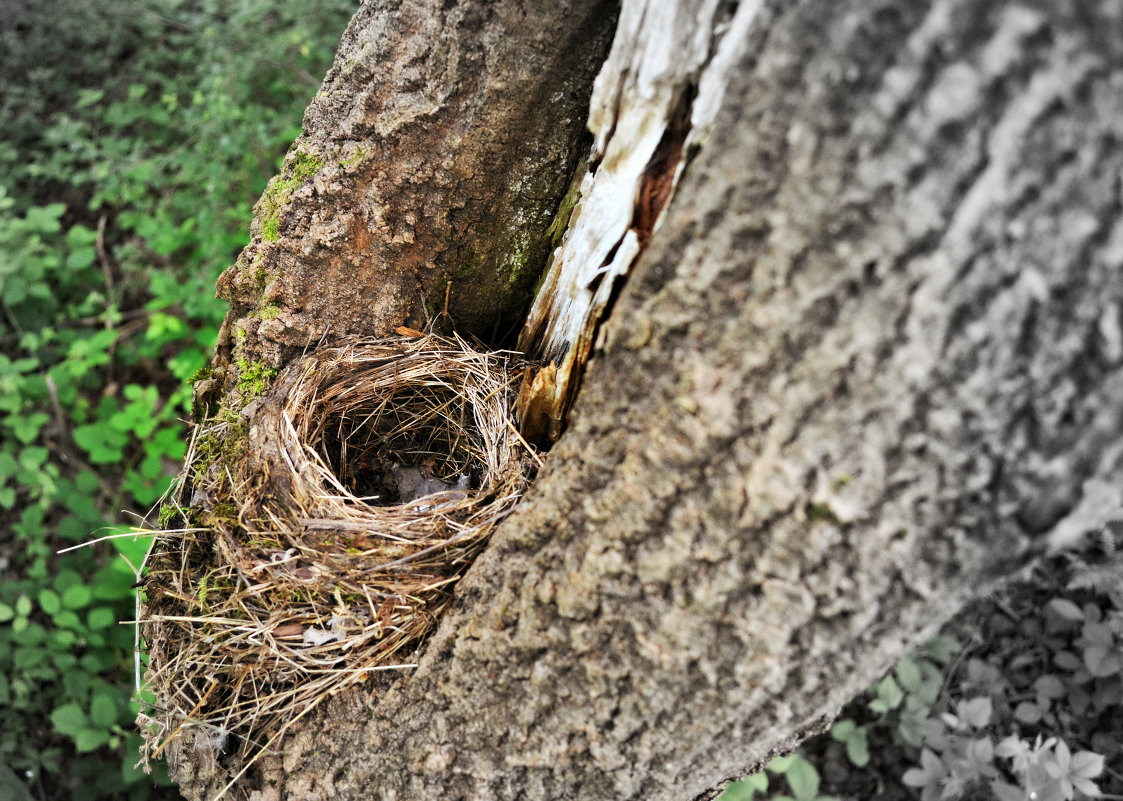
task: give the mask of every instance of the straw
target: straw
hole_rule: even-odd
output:
[[[318,351],[280,374],[247,423],[228,412],[201,423],[174,503],[186,510],[183,528],[161,532],[148,566],[141,620],[149,656],[146,680],[160,704],[143,714],[147,756],[156,757],[179,738],[210,768],[239,774],[263,752],[263,745],[327,696],[378,671],[413,667],[411,654],[453,598],[453,586],[524,492],[538,458],[520,437],[510,415],[518,377],[511,354],[479,352],[462,340],[428,336],[356,342]],[[226,457],[207,464],[199,454],[209,439],[209,451],[221,446]],[[399,496],[410,484],[429,494],[412,499]]]

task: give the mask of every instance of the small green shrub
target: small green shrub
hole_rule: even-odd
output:
[[[214,280],[247,242],[251,207],[280,165],[357,2],[333,0],[310,7],[295,0],[95,0],[85,3],[44,0],[14,6],[0,31],[0,307],[0,522],[13,536],[0,539],[0,799],[21,798],[31,789],[36,800],[149,797],[153,780],[136,773],[133,627],[117,623],[134,618],[133,572],[120,557],[138,565],[147,542],[124,538],[56,557],[57,550],[133,524],[161,497],[182,461],[192,394],[187,381],[209,362],[224,307],[214,299]],[[262,368],[247,377],[246,391],[260,391],[271,376]]]
[[[120,560],[95,569],[91,559],[79,559],[76,564],[90,571],[85,575],[66,567],[44,581],[28,579],[5,585],[0,592],[0,701],[0,762],[35,780],[44,774],[64,774],[73,798],[92,798],[124,794],[132,787],[137,788],[129,797],[143,797],[148,784],[133,767],[139,739],[132,730],[137,707],[131,702],[133,629],[118,622],[134,617],[133,574]],[[46,720],[49,732],[40,734],[29,728],[29,721]],[[106,753],[116,752],[118,765],[115,770],[106,770]]]

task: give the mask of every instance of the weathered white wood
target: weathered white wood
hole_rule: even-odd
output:
[[[749,28],[760,7],[759,0],[740,3],[731,19],[723,18],[718,0],[625,0],[612,50],[595,82],[588,127],[595,137],[589,167],[581,183],[581,197],[573,211],[565,237],[552,256],[550,267],[524,328],[521,347],[532,354],[559,361],[559,385],[564,386],[585,361],[596,328],[620,279],[625,276],[642,247],[632,229],[635,203],[648,167],[681,104],[691,104],[689,144],[703,138],[720,104],[731,63],[742,54]]]

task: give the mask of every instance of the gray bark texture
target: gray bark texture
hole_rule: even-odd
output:
[[[1115,0],[995,2],[972,0],[793,0],[766,4],[757,16],[708,135],[688,152],[679,186],[603,328],[570,421],[533,488],[458,587],[458,601],[422,649],[416,671],[334,697],[297,726],[233,791],[253,801],[375,799],[552,799],[676,801],[705,797],[814,730],[966,600],[1050,549],[1071,546],[1123,503],[1123,8]],[[373,292],[378,328],[413,320],[404,306],[380,306],[386,286],[355,284],[356,297]],[[379,102],[421,89],[398,76]],[[297,283],[292,292],[319,292],[320,284]],[[509,31],[515,39],[538,36],[531,28]],[[340,205],[340,221],[358,209]]]

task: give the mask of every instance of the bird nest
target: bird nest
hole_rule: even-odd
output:
[[[410,667],[409,654],[452,599],[452,587],[524,491],[537,458],[520,436],[511,415],[516,375],[506,354],[477,352],[462,341],[426,337],[359,342],[315,352],[278,375],[269,394],[238,415],[226,412],[201,424],[190,450],[179,500],[182,517],[197,524],[163,533],[148,565],[143,630],[150,658],[147,679],[158,700],[148,720],[147,752],[154,756],[179,737],[205,760],[245,765],[247,753],[262,749],[325,696],[378,670]]]

